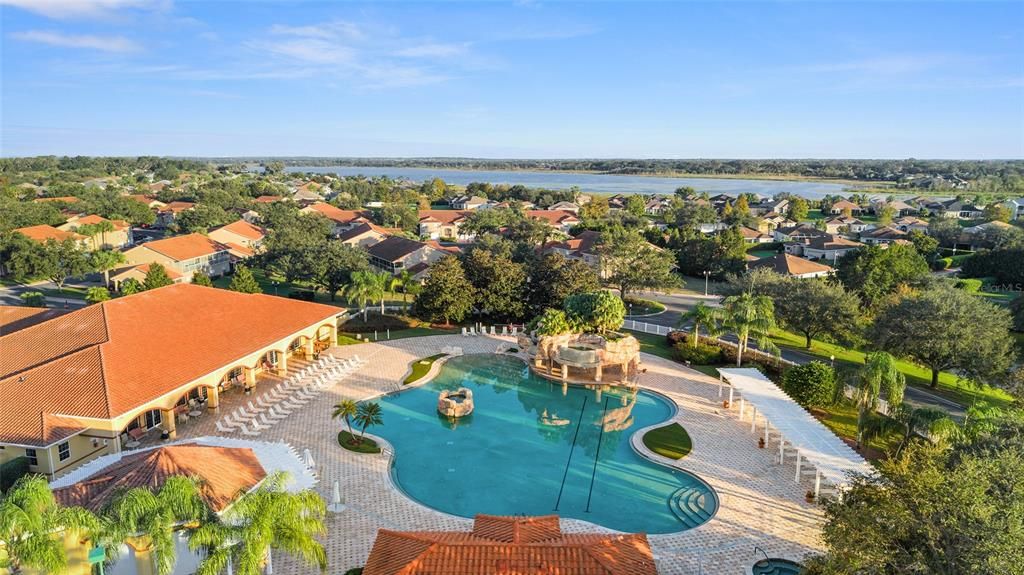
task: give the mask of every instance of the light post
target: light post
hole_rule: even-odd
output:
[[[704,295],[708,297],[708,287],[709,277],[711,274],[711,272],[706,270],[703,274],[705,278],[705,286]]]
[[[278,285],[279,283],[276,279],[274,282],[273,280],[274,290],[274,295],[277,296],[278,294]]]
[[[834,370],[834,366],[835,356],[833,353],[830,357],[831,366]]]

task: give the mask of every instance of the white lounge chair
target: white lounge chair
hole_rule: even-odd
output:
[[[241,432],[245,435],[250,436],[259,436],[261,431],[254,426],[255,431],[251,431],[248,427],[243,425],[241,428]]]
[[[230,433],[234,432],[234,429],[226,426],[219,420],[215,422],[216,426],[216,427],[220,432],[225,433]]]

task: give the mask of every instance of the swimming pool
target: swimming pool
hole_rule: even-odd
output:
[[[372,431],[390,441],[396,452],[391,473],[397,485],[410,497],[434,509],[467,518],[479,513],[503,515],[537,515],[552,514],[586,520],[612,529],[629,532],[668,533],[693,528],[707,521],[717,511],[718,499],[711,487],[690,473],[658,465],[636,454],[628,439],[638,429],[664,421],[674,415],[674,406],[656,394],[623,390],[599,392],[571,386],[566,388],[532,374],[519,358],[495,355],[469,355],[449,359],[430,383],[381,398],[384,424]],[[470,416],[451,421],[435,412],[439,391],[468,387],[473,393],[476,408]]]

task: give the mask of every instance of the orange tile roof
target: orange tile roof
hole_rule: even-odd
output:
[[[62,241],[66,239],[84,240],[86,237],[77,233],[60,230],[52,226],[46,225],[36,225],[15,229],[14,231],[23,235],[30,239],[39,242],[43,242],[50,240]]]
[[[20,306],[10,306],[0,305],[0,336],[8,334],[67,313],[66,310],[43,308]]]
[[[433,222],[445,224],[453,224],[463,219],[472,212],[459,210],[419,210],[418,214],[420,222]]]
[[[557,225],[574,222],[580,222],[579,218],[571,212],[562,210],[527,210],[525,214],[529,217],[545,220],[550,225]]]
[[[153,241],[146,243],[141,246],[166,256],[176,261],[183,261],[213,254],[228,249],[224,245],[198,233],[192,233]]]
[[[254,199],[254,202],[259,203],[272,203],[283,200],[282,196],[271,195],[262,195]]]
[[[144,277],[149,271],[151,264],[145,263],[118,270],[112,277],[112,279],[117,279],[122,275],[130,271],[139,271]],[[171,280],[176,280],[184,276],[173,269],[164,266],[165,272]]]
[[[489,574],[516,575],[657,575],[657,570],[647,538],[642,534],[562,534],[557,516],[533,517],[502,517],[477,515],[472,532],[403,532],[380,529],[363,571],[363,575],[466,575]]]
[[[64,196],[60,197],[49,197],[37,198],[32,201],[34,202],[56,202],[75,203],[81,200],[77,197],[71,196]]]
[[[172,201],[159,208],[159,211],[177,213],[192,209],[196,205],[192,202],[180,201]]]
[[[315,211],[323,215],[336,222],[345,224],[362,220],[367,220],[371,217],[367,211],[343,210],[331,204],[323,202],[316,202],[304,209]]]
[[[263,229],[244,220],[238,220],[215,229],[214,231],[222,230],[230,232],[250,240],[258,241],[264,237],[265,233]]]
[[[140,487],[158,491],[169,478],[175,476],[194,477],[200,479],[200,496],[214,512],[221,512],[234,501],[240,493],[248,492],[266,477],[266,473],[252,449],[200,445],[192,443],[162,447],[127,456],[72,485],[54,490],[54,495],[63,506],[81,506],[98,513],[120,491]]]
[[[186,391],[184,386],[207,374],[232,367],[239,359],[305,328],[322,323],[334,323],[339,308],[260,294],[246,294],[188,284],[176,284],[96,304],[0,337],[0,442],[27,445],[49,445],[75,432],[72,417],[109,419],[132,412],[146,403],[169,393]]]
[[[76,226],[83,225],[94,225],[106,221],[111,222],[116,230],[122,230],[127,229],[130,225],[126,220],[109,220],[101,216],[94,214],[82,216],[69,218],[68,224]]]

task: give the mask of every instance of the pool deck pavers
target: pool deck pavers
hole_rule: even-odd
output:
[[[805,502],[804,494],[813,487],[813,477],[796,484],[793,461],[778,465],[776,437],[763,450],[757,447],[757,433],[752,433],[749,418],[740,422],[737,409],[724,410],[718,395],[718,380],[663,359],[643,353],[641,386],[669,397],[679,408],[673,419],[685,427],[693,440],[693,452],[677,462],[650,453],[634,435],[633,445],[651,459],[692,472],[714,487],[721,502],[717,514],[703,526],[680,533],[648,536],[661,574],[743,574],[756,560],[755,545],[771,556],[799,560],[822,549],[819,533],[824,518],[819,506]],[[313,456],[321,495],[330,503],[333,483],[339,480],[346,509],[339,514],[328,514],[325,541],[332,575],[364,564],[379,528],[402,530],[469,530],[473,520],[444,514],[414,502],[394,487],[389,474],[389,456],[352,453],[338,446],[337,435],[343,423],[330,417],[331,406],[345,398],[359,400],[399,390],[412,362],[457,346],[465,353],[493,353],[514,346],[512,338],[451,335],[441,335],[335,347],[327,352],[342,359],[358,355],[366,363],[261,435],[257,440],[288,442],[300,452],[308,448]],[[179,428],[179,438],[221,434],[214,427],[218,415],[210,414]],[[318,570],[279,553],[274,556],[275,574],[314,573]],[[562,519],[563,530],[571,532],[608,530],[580,520]],[[244,396],[225,396],[220,413],[230,412]]]

